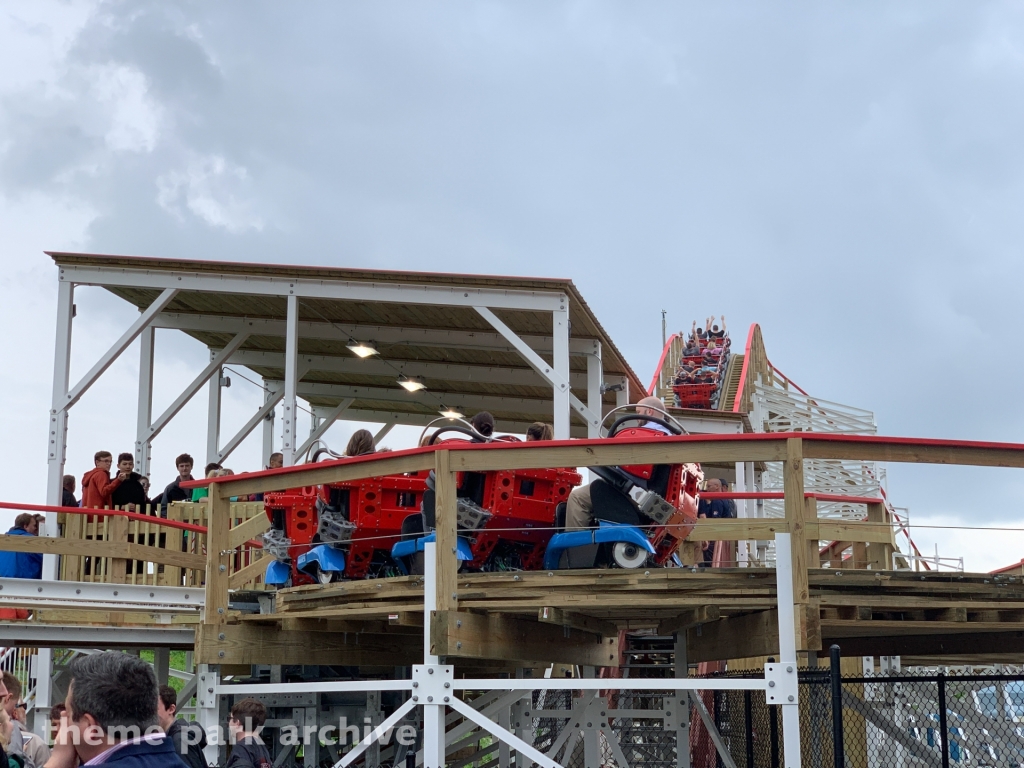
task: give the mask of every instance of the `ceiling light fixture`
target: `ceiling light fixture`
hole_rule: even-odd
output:
[[[399,384],[410,393],[414,393],[421,390],[426,389],[426,385],[416,379],[412,379],[403,375],[398,380]]]
[[[443,416],[448,418],[459,419],[464,418],[464,414],[456,409],[444,407],[438,412]]]
[[[352,340],[347,344],[347,348],[360,358],[365,358],[380,354],[373,342],[360,342]]]

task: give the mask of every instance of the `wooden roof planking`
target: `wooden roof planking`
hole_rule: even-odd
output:
[[[367,421],[395,420],[416,425],[437,417],[442,406],[468,413],[486,409],[495,415],[500,430],[521,431],[531,422],[552,420],[552,389],[473,307],[301,298],[299,304],[299,365],[308,367],[301,380],[300,396],[315,406],[333,406],[353,396],[349,417],[361,412]],[[297,279],[377,285],[394,284],[566,293],[571,327],[570,377],[575,394],[586,402],[586,358],[577,345],[582,339],[600,342],[604,379],[626,380],[633,403],[645,394],[644,387],[570,279],[496,276],[283,265],[58,252],[47,252],[57,265],[154,272],[186,272],[193,275]],[[285,334],[278,332],[286,317],[286,297],[218,292],[214,290],[182,290],[162,314],[160,327],[176,327],[212,349],[222,349],[242,327],[251,333],[229,364],[245,366],[267,380],[284,380]],[[542,357],[551,362],[551,312],[495,309],[495,314],[516,334],[525,337]],[[158,289],[104,284],[105,289],[143,309],[159,295]],[[347,348],[350,339],[375,342],[380,356],[359,360]],[[424,380],[428,390],[411,395],[395,383],[400,372]],[[585,436],[585,427],[577,415],[573,417],[573,436]],[[607,391],[602,398],[605,409],[615,406],[615,391]],[[197,328],[196,318],[204,318],[203,329]]]

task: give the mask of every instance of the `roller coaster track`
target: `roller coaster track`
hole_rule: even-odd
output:
[[[874,434],[873,414],[812,397],[771,363],[766,354],[760,327],[755,323],[750,326],[742,354],[733,352],[723,382],[718,404],[719,410],[750,414],[754,431],[805,431]],[[684,334],[676,333],[666,342],[648,392],[661,398],[671,404],[673,396],[672,384],[685,342]],[[926,569],[932,569],[910,535],[908,521],[898,513],[890,501],[874,467],[865,465],[857,473],[875,489],[868,495],[881,497],[898,530],[906,539],[911,552]],[[759,399],[777,404],[787,399],[793,400],[799,413],[799,424],[793,418],[761,419],[755,418],[756,403]],[[834,468],[825,468],[824,475],[835,475]],[[870,431],[866,427],[867,418],[871,421]],[[838,472],[848,474],[841,466]]]

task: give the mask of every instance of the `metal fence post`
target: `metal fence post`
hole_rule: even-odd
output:
[[[843,724],[841,663],[841,653],[839,645],[831,645],[830,650],[830,667],[833,735],[834,763],[835,768],[845,768],[845,754]]]
[[[754,768],[754,741],[752,703],[752,691],[746,690],[744,693],[744,709],[746,752],[746,762],[747,768]]]
[[[944,674],[940,673],[937,678],[938,691],[937,695],[939,706],[939,730],[941,746],[941,756],[942,768],[949,768],[949,746],[947,716],[946,693],[946,678]]]

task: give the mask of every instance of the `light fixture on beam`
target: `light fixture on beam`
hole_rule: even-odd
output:
[[[407,377],[403,375],[398,380],[399,384],[410,393],[414,393],[424,389],[427,387],[421,381]]]
[[[443,416],[449,418],[455,419],[459,419],[464,418],[464,414],[456,409],[452,408],[444,407],[438,412]]]
[[[360,358],[367,358],[374,355],[378,355],[379,352],[373,342],[361,342],[353,340],[347,344],[347,348]]]

